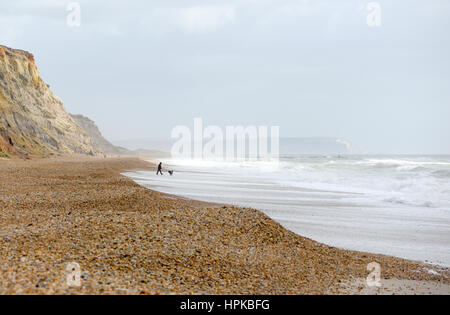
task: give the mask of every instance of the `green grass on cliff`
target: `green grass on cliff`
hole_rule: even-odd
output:
[[[0,152],[0,158],[9,158],[10,157],[8,153],[1,151]]]

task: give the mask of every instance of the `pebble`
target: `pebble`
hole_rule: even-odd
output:
[[[323,245],[290,232],[258,210],[198,202],[151,191],[138,185],[120,174],[128,170],[153,168],[151,164],[138,159],[113,158],[107,159],[63,157],[25,161],[15,160],[0,161],[0,208],[8,216],[1,216],[0,225],[0,294],[335,294],[342,293],[341,283],[352,279],[367,277],[367,264],[375,261],[381,264],[383,279],[391,278],[450,283],[449,269],[391,257],[343,250]],[[66,266],[73,261],[80,266],[82,287],[68,287]],[[430,268],[438,272],[430,274]]]

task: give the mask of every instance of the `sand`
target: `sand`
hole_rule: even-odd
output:
[[[425,294],[440,293],[449,294],[450,270],[420,263],[386,256],[343,250],[323,245],[290,232],[259,211],[253,209],[225,206],[193,201],[152,191],[138,185],[120,173],[140,169],[153,169],[153,165],[136,158],[107,158],[67,157],[24,161],[20,160],[0,160],[0,294],[354,294],[364,294],[367,264],[377,261],[381,266],[382,283],[398,281],[412,287],[411,293]],[[80,265],[82,278],[79,286],[69,287],[66,268],[72,261]]]

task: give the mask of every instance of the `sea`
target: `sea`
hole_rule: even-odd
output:
[[[167,159],[162,161],[164,170],[174,170],[174,175],[156,176],[155,172],[139,171],[126,174],[140,184],[151,189],[193,199],[254,208],[262,211],[288,229],[300,235],[328,245],[345,249],[390,255],[450,267],[450,156],[368,155],[297,155],[283,155],[276,160],[227,162],[196,160],[181,160]]]

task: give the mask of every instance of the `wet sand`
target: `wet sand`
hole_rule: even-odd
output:
[[[378,262],[381,266],[382,281],[387,289],[392,281],[406,284],[388,291],[392,293],[450,294],[450,270],[411,261],[386,256],[343,250],[324,245],[292,233],[259,211],[253,209],[225,206],[189,200],[156,192],[140,186],[120,173],[135,170],[155,169],[153,165],[136,158],[107,158],[67,157],[26,161],[18,160],[0,160],[0,294],[255,294],[364,294],[364,280],[369,273],[366,269],[369,263]],[[81,287],[68,287],[66,267],[71,262],[79,263],[82,273]]]

